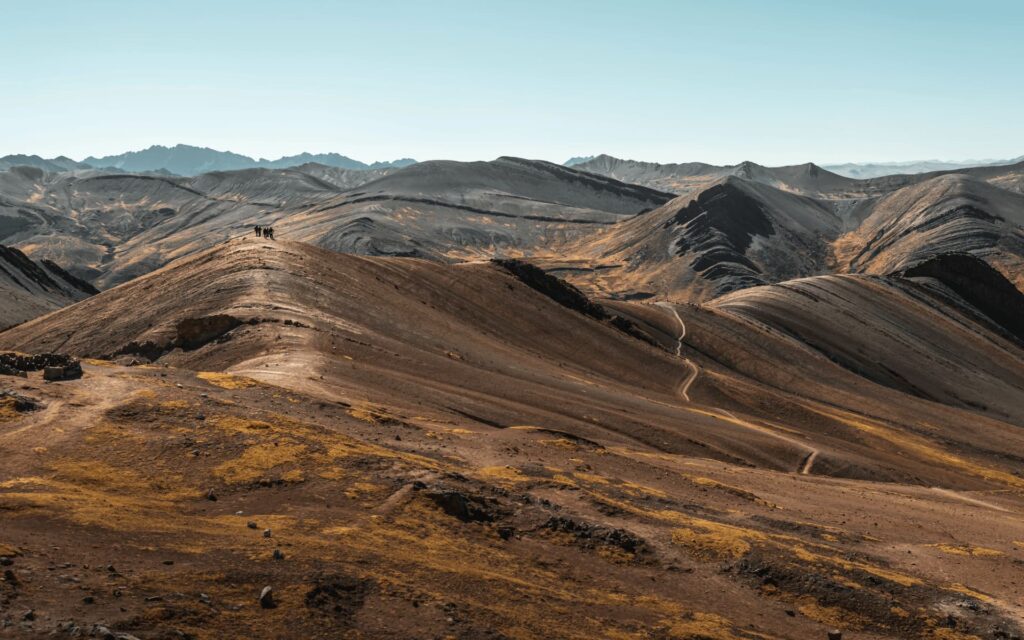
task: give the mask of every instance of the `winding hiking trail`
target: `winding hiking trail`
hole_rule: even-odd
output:
[[[801,475],[809,475],[819,454],[820,450],[811,446],[804,442],[781,434],[773,429],[752,423],[738,417],[731,412],[714,406],[712,415],[736,425],[745,428],[770,436],[807,451],[806,455],[801,459],[797,472]],[[675,355],[683,359],[686,364],[691,368],[691,373],[679,386],[678,393],[686,402],[691,402],[688,392],[699,373],[699,367],[689,359],[682,355],[683,341],[686,335],[686,326],[674,305],[666,301],[659,301],[654,304],[670,311],[680,326],[680,333],[677,339]]]
[[[678,389],[679,394],[688,402],[691,402],[688,393],[691,386],[696,379],[699,373],[699,368],[690,360],[682,355],[683,341],[686,335],[686,326],[675,307],[669,302],[661,301],[655,303],[656,305],[669,310],[673,315],[680,327],[680,333],[677,339],[677,343],[675,351],[676,356],[682,358],[691,369],[691,373],[681,384]]]
[[[964,503],[1003,512],[1008,512],[1009,510],[1001,506],[965,495],[961,492],[956,491],[939,487],[931,487],[930,491],[953,499]]]

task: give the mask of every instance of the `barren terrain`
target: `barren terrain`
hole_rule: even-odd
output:
[[[1021,351],[1017,344],[967,314],[905,330],[922,358],[936,358],[945,344],[975,336],[962,361],[938,361],[911,381],[926,397],[827,357],[830,345],[751,313],[741,297],[707,307],[610,302],[600,312],[550,284],[492,263],[450,265],[410,258],[370,258],[333,253],[298,242],[232,240],[83,302],[0,334],[0,347],[20,351],[60,350],[90,358],[79,380],[3,379],[10,392],[1,412],[0,547],[9,575],[0,585],[7,636],[104,628],[138,637],[821,638],[833,627],[855,638],[1005,638],[1021,634],[1022,592],[1014,568],[1024,561],[1020,425]],[[835,295],[881,296],[904,309],[907,287],[847,275]],[[260,606],[261,590],[272,587],[273,609]],[[1008,390],[992,389],[982,376],[998,377]],[[824,316],[838,335],[845,326]]]

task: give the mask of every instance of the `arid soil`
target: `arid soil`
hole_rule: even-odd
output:
[[[875,276],[834,276],[743,291],[703,307],[605,299],[603,316],[564,306],[573,295],[539,287],[519,272],[488,262],[449,265],[418,259],[343,255],[300,243],[244,238],[222,243],[62,310],[0,333],[0,349],[33,353],[60,351],[87,358],[81,379],[45,383],[38,373],[0,379],[0,637],[275,638],[564,638],[823,639],[836,628],[848,639],[987,639],[1023,637],[1024,447],[1019,397],[1024,368],[1020,345],[957,303],[930,294],[912,280]],[[794,313],[784,318],[772,313],[774,301],[791,296]],[[860,319],[849,307],[879,309]]]

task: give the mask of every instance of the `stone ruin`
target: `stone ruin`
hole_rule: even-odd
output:
[[[50,381],[73,379],[81,377],[83,372],[80,361],[76,358],[62,354],[37,354],[33,355],[9,352],[0,354],[0,375],[27,377],[27,373],[33,371],[43,371],[44,379]]]

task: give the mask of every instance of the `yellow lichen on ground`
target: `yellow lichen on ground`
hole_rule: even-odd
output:
[[[348,410],[348,414],[352,417],[372,425],[379,425],[394,419],[383,408],[370,405],[358,405],[352,407]]]
[[[666,621],[667,630],[670,637],[682,640],[739,640],[743,637],[736,635],[733,631],[733,625],[725,618],[716,614],[695,612],[686,616],[681,620]]]
[[[540,443],[548,446],[552,446],[574,451],[580,448],[578,444],[566,438],[557,438],[553,439],[548,439],[540,440]]]
[[[718,481],[710,478],[695,476],[684,476],[683,477],[697,485],[703,487],[716,489],[743,499],[751,501],[769,507],[776,507],[772,504],[753,493]]]
[[[251,378],[219,372],[198,372],[197,377],[213,385],[226,389],[242,389],[257,386],[259,383]]]
[[[855,581],[849,579],[837,573],[831,574],[831,579],[837,583],[847,587],[859,590],[865,588],[861,584]]]
[[[381,492],[382,487],[379,485],[367,482],[355,482],[346,489],[345,492],[346,496],[352,499],[356,499]]]
[[[751,551],[753,543],[766,541],[768,536],[756,531],[710,521],[694,519],[696,526],[673,529],[672,539],[674,543],[684,547],[691,555],[703,559],[723,560],[728,559],[738,559]]]
[[[596,484],[606,485],[610,484],[610,480],[602,476],[583,472],[574,472],[573,475],[577,479]]]
[[[118,365],[108,360],[95,359],[91,358],[85,358],[80,361],[84,364],[95,366],[110,367],[114,367]]]
[[[527,481],[531,478],[522,474],[520,470],[511,466],[489,466],[477,469],[474,475],[482,479],[492,481],[497,481],[520,482]]]
[[[993,602],[993,599],[987,595],[976,591],[964,585],[958,583],[954,583],[947,586],[946,589],[953,592],[963,594],[984,602],[989,603]]]
[[[993,549],[966,544],[954,545],[941,543],[926,545],[937,549],[947,554],[976,557],[995,557],[1004,556],[1003,552]]]
[[[248,447],[238,458],[221,464],[213,470],[214,475],[231,484],[244,483],[249,482],[263,478],[276,467],[297,462],[306,450],[305,446],[292,443],[263,443]]]
[[[160,408],[166,410],[176,410],[185,409],[190,406],[187,401],[179,400],[170,400],[158,403]]]
[[[154,469],[154,477],[148,477],[132,469],[114,466],[97,460],[84,460],[62,459],[50,464],[56,480],[71,482],[80,487],[93,487],[110,492],[119,492],[130,495],[157,495],[163,500],[176,500],[189,498],[196,494],[196,490],[187,486],[183,477],[178,474],[169,474],[163,471]]]
[[[226,415],[222,416],[216,416],[208,420],[207,423],[224,430],[242,433],[250,433],[260,431],[265,431],[273,429],[273,425],[268,422],[241,417],[233,415]]]
[[[821,415],[839,421],[862,432],[868,433],[917,456],[922,459],[932,462],[938,462],[978,477],[1024,490],[1024,480],[1010,473],[974,462],[944,450],[937,445],[921,437],[868,421],[864,418],[840,415],[832,411],[816,410]]]
[[[165,493],[155,492],[125,491],[125,485],[104,486],[100,485],[91,486],[78,481],[70,482],[40,477],[22,477],[0,483],[0,509],[12,514],[37,510],[51,517],[63,517],[80,524],[122,531],[165,533],[181,531],[181,519],[175,515],[177,499],[198,498],[199,493],[185,489]]]
[[[805,596],[798,599],[797,604],[797,610],[806,617],[826,625],[844,627],[859,627],[869,622],[865,617],[839,607],[821,605],[816,599],[810,596]]]

